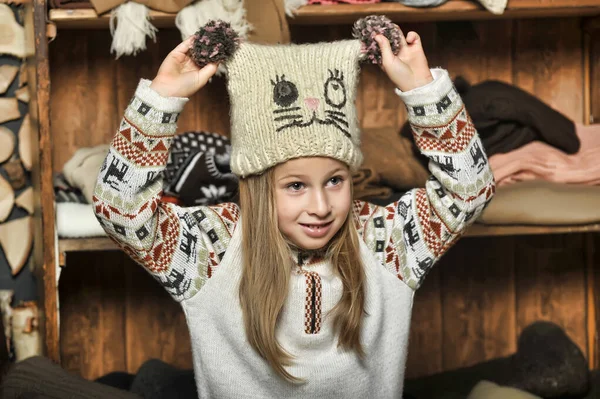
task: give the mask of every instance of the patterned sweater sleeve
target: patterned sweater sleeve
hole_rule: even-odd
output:
[[[200,207],[184,208],[162,201],[163,175],[173,137],[176,131],[176,122],[187,100],[183,98],[164,98],[150,88],[150,81],[142,79],[127,108],[98,177],[93,200],[96,217],[107,233],[128,255],[141,265],[178,301],[188,299],[198,292],[217,267],[231,237],[239,215],[239,209],[233,203],[212,207]]]
[[[396,91],[406,105],[409,119],[416,143],[422,153],[429,158],[429,168],[431,175],[425,187],[409,191],[396,202],[384,207],[379,207],[359,201],[355,202],[355,213],[360,234],[382,264],[412,288],[417,289],[422,283],[429,270],[477,218],[491,199],[495,191],[495,182],[485,153],[475,128],[459,95],[445,70],[431,69],[435,80],[427,85],[408,92]]]

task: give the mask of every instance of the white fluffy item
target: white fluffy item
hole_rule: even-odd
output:
[[[285,12],[288,16],[292,17],[294,16],[294,12],[299,8],[307,4],[308,4],[308,0],[285,0],[284,3],[285,8]]]
[[[106,233],[96,218],[94,213],[92,204],[74,203],[68,202],[56,203],[56,223],[58,236],[64,238],[74,238],[89,237],[106,236]]]
[[[187,6],[177,13],[175,24],[181,33],[182,41],[195,33],[198,29],[206,24],[209,20],[220,19],[230,23],[232,27],[242,39],[246,39],[253,28],[246,19],[246,12],[242,0],[201,0]],[[224,66],[220,66],[217,75],[219,75],[225,72]]]
[[[157,28],[152,25],[149,20],[149,9],[144,5],[132,2],[127,2],[117,7],[111,11],[110,20],[110,32],[113,38],[111,46],[111,53],[116,53],[116,60],[123,55],[136,55],[138,52],[146,49],[146,36],[150,37],[153,41],[156,41],[156,36]]]
[[[478,0],[486,9],[494,14],[498,15],[503,14],[507,6],[507,1],[509,0]]]

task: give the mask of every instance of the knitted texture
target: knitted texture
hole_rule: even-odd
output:
[[[263,172],[270,167],[293,158],[311,156],[326,156],[345,162],[355,171],[362,162],[360,147],[360,134],[355,105],[355,95],[362,47],[358,40],[319,44],[272,46],[244,43],[228,63],[228,87],[231,103],[231,128],[232,150],[231,168],[234,173],[242,177]]]
[[[406,93],[398,92],[406,105],[417,145],[430,160],[431,175],[424,188],[409,191],[396,202],[382,208],[360,201],[354,201],[353,214],[360,239],[360,252],[365,272],[366,312],[361,329],[361,339],[366,355],[361,361],[355,353],[341,350],[331,314],[342,294],[343,286],[329,259],[310,259],[289,253],[297,261],[291,270],[287,298],[277,323],[276,338],[285,350],[294,355],[294,363],[287,369],[291,374],[308,380],[306,384],[297,386],[283,381],[247,342],[239,297],[239,284],[243,263],[239,207],[234,204],[185,208],[161,201],[163,174],[176,127],[175,122],[186,100],[176,98],[164,99],[148,88],[149,81],[142,81],[129,105],[98,178],[94,199],[96,216],[110,237],[164,286],[183,307],[190,331],[198,397],[264,398],[268,397],[285,398],[313,397],[326,398],[401,398],[414,293],[434,265],[479,215],[494,193],[494,180],[478,136],[459,96],[445,71],[433,69],[434,83]],[[306,89],[299,84],[298,92]]]

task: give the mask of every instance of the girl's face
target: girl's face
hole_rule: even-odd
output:
[[[325,246],[334,236],[343,224],[349,214],[351,203],[351,175],[347,165],[334,159],[325,157],[304,157],[287,161],[276,166],[274,171],[275,195],[279,229],[293,244],[300,248],[308,250],[319,249]]]

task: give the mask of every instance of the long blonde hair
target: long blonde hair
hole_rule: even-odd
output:
[[[277,373],[287,381],[297,383],[303,381],[289,374],[284,367],[292,364],[293,356],[284,350],[276,339],[276,324],[287,296],[291,270],[293,263],[288,243],[279,230],[275,199],[274,173],[272,168],[262,174],[248,177],[240,180],[239,188],[242,219],[243,268],[239,294],[244,320],[247,338],[250,344],[270,365]],[[346,350],[354,350],[361,358],[365,356],[360,341],[360,332],[365,299],[364,270],[360,255],[358,235],[351,210],[343,225],[328,245],[327,254],[343,284],[343,295],[333,310],[333,325],[339,336],[339,345]]]

